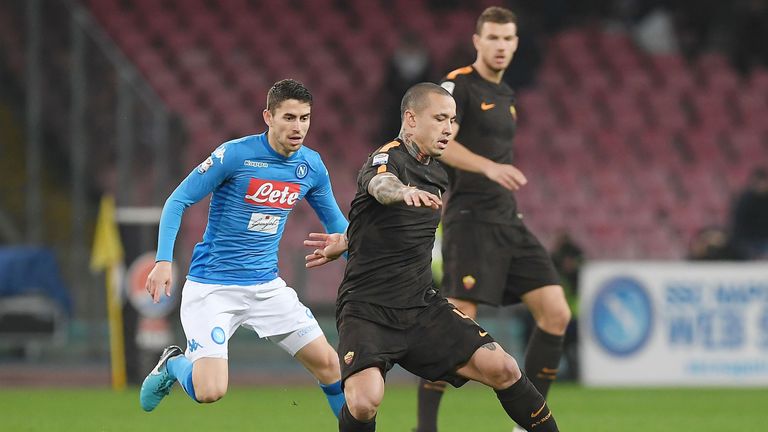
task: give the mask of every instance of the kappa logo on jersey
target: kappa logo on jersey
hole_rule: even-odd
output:
[[[244,162],[244,166],[246,166],[258,168],[268,168],[269,164],[265,162],[257,161],[245,160]]]
[[[193,352],[199,348],[203,348],[203,345],[199,344],[195,339],[189,339],[188,342],[189,351],[192,352]]]
[[[218,158],[223,165],[224,159],[224,154],[227,148],[222,145],[223,146],[218,147],[213,153],[213,157]]]
[[[285,209],[291,209],[298,200],[300,191],[300,184],[252,178],[248,187],[247,193],[244,198],[245,202],[269,207]]]

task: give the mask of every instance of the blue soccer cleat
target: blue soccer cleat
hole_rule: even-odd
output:
[[[167,369],[167,361],[172,357],[183,354],[183,351],[177,346],[169,346],[163,352],[156,366],[148,375],[143,382],[140,392],[140,403],[143,410],[148,412],[154,410],[163,398],[168,395],[176,379],[170,376]]]

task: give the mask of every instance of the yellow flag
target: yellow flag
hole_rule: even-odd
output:
[[[93,272],[102,271],[108,267],[122,262],[123,258],[123,249],[115,217],[115,199],[110,195],[106,195],[102,197],[95,232],[90,267]]]
[[[101,201],[95,232],[90,267],[93,272],[106,271],[106,293],[108,321],[109,325],[112,385],[114,390],[124,390],[126,386],[126,374],[122,311],[115,283],[115,273],[118,267],[122,263],[124,254],[117,224],[114,197],[110,195],[104,195]]]

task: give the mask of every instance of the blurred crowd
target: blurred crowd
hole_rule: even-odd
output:
[[[740,194],[735,198],[732,206],[730,227],[707,227],[701,230],[692,240],[689,253],[689,258],[695,260],[743,260],[768,259],[768,169],[762,167],[754,170],[750,176],[746,185]]]

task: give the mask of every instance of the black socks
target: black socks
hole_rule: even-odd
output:
[[[437,432],[437,415],[440,402],[446,388],[446,382],[441,381],[433,382],[420,378],[418,390],[418,422],[416,432]]]
[[[544,398],[534,386],[524,373],[519,380],[506,389],[496,391],[497,396],[502,406],[512,420],[528,431],[545,432],[558,432],[559,430],[553,416],[548,407]]]
[[[348,408],[347,404],[345,403],[342,408],[339,417],[339,432],[371,432],[375,431],[375,417],[371,420],[367,422],[362,422],[353,417]]]
[[[538,391],[546,398],[550,387],[556,376],[563,350],[564,336],[559,336],[548,333],[536,326],[533,331],[529,340],[525,357],[525,372]]]

